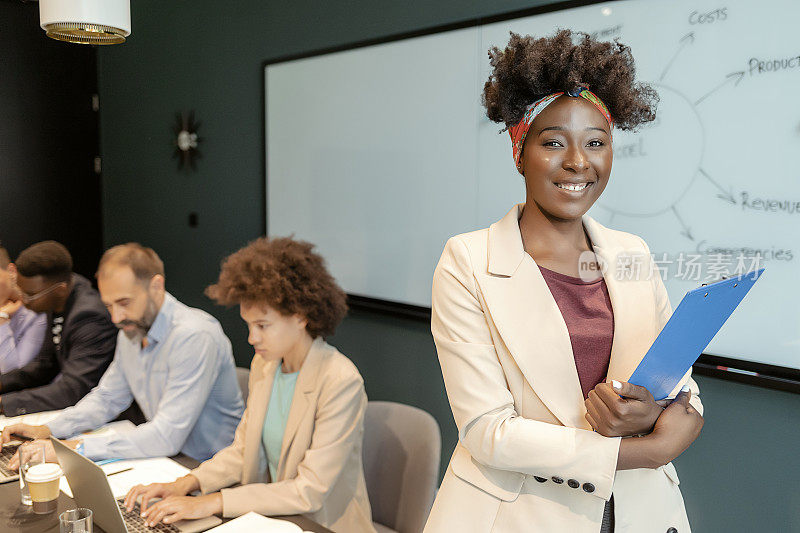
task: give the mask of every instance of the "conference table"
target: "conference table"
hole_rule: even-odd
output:
[[[58,517],[60,513],[76,507],[74,500],[63,493],[59,493],[58,508],[56,512],[42,515],[34,514],[29,506],[22,505],[20,501],[19,481],[0,484],[0,530],[4,533],[46,533],[53,532],[58,533],[59,529]],[[332,533],[330,530],[301,515],[273,517],[291,522],[299,526],[304,530],[316,533]],[[177,462],[190,469],[196,467],[200,462],[183,455],[172,457]],[[94,532],[99,533],[105,533],[103,529],[94,523]],[[230,519],[223,519],[224,523]]]

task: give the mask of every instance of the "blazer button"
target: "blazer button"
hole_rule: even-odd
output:
[[[558,484],[562,484],[564,481],[561,477],[555,476],[554,476],[551,478],[554,483]]]
[[[537,482],[542,483],[546,482],[547,480],[546,478],[538,476],[534,476],[534,478]]]
[[[676,529],[677,528],[671,527],[665,532],[668,533],[678,533],[678,530]]]
[[[573,479],[569,479],[567,482],[568,486],[574,489],[576,489],[580,487],[580,483],[577,480]]]
[[[589,483],[584,483],[582,488],[585,492],[590,493],[594,492],[595,488],[595,487],[593,484]]]

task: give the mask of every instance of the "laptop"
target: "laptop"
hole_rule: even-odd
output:
[[[19,473],[8,468],[9,462],[17,451],[21,443],[30,439],[15,434],[16,439],[8,443],[0,449],[0,484],[19,480]],[[57,417],[61,411],[46,411],[42,412],[11,417],[0,415],[0,430],[4,429],[6,426],[19,423],[23,423],[31,425],[43,425]]]
[[[115,499],[105,473],[98,465],[65,445],[57,439],[51,437],[56,454],[72,491],[74,499],[78,507],[88,508],[93,511],[94,522],[108,533],[147,533],[158,532],[191,533],[205,531],[222,523],[221,519],[215,516],[196,520],[186,520],[170,524],[159,523],[155,528],[149,528],[140,514],[138,501],[132,512],[127,512],[123,503],[125,498]]]
[[[19,476],[18,472],[11,470],[8,466],[9,462],[17,451],[21,443],[18,441],[11,441],[11,442],[2,447],[2,451],[0,451],[0,484],[18,480]]]

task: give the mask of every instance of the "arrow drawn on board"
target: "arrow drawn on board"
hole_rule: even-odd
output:
[[[719,89],[726,85],[731,79],[735,79],[734,86],[738,86],[746,73],[743,71],[739,71],[728,74],[726,77],[726,80],[717,86],[697,100],[694,104],[696,106],[708,97]]]
[[[686,225],[675,207],[676,206],[672,206],[672,210],[678,220],[683,228],[683,229],[680,233],[684,236],[693,241],[695,240],[691,233],[690,228]]]
[[[733,205],[737,203],[732,193],[732,188],[726,191],[720,184],[710,177],[710,175],[701,168],[697,170],[711,183],[722,192],[715,195],[720,199],[724,200]]]
[[[677,57],[683,48],[688,44],[693,43],[695,39],[694,32],[690,32],[683,37],[679,41],[680,45],[678,49],[668,63],[661,75],[658,81],[663,81],[667,73],[671,67]]]

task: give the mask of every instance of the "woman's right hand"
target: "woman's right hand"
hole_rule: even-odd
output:
[[[691,398],[691,391],[679,392],[675,399],[665,408],[654,425],[652,436],[657,440],[659,449],[663,454],[661,461],[665,465],[677,457],[690,446],[698,436],[704,424],[703,416],[688,402]]]
[[[4,318],[0,319],[0,326],[4,323],[9,321],[19,310],[22,306],[22,300],[10,300],[0,305],[0,312],[4,312],[8,314],[9,318],[7,319]]]
[[[189,474],[170,483],[154,483],[146,485],[137,485],[130,489],[125,498],[124,504],[128,513],[132,510],[138,498],[141,497],[140,512],[144,513],[151,499],[164,499],[171,496],[184,496],[195,490],[200,488],[197,478]]]

